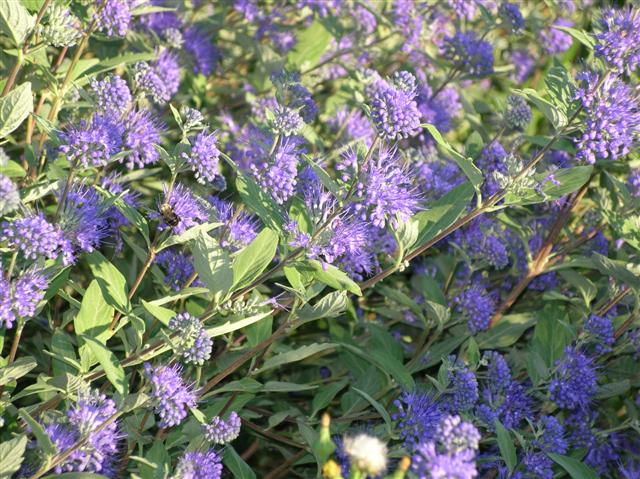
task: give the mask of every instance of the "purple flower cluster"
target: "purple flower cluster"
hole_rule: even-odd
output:
[[[188,281],[194,273],[193,260],[191,256],[176,251],[172,249],[167,249],[159,253],[156,258],[156,263],[165,271],[164,283],[175,291],[179,291],[184,288]],[[193,282],[193,286],[201,286],[202,282],[198,279]]]
[[[46,276],[40,272],[36,271],[28,271],[21,274],[18,278],[11,282],[2,275],[0,278],[0,327],[11,329],[16,319],[20,318],[24,320],[32,318],[35,315],[37,307],[44,297],[48,284]]]
[[[584,72],[577,77],[584,83],[582,87],[577,90],[577,98],[581,103],[586,114],[583,136],[576,140],[577,158],[582,161],[591,164],[603,159],[616,160],[628,154],[637,143],[640,138],[640,106],[636,94],[631,87],[615,76],[609,75],[603,77],[594,73]]]
[[[356,141],[362,141],[365,145],[369,146],[372,142],[376,134],[375,130],[367,118],[362,112],[355,109],[350,109],[346,107],[340,107],[328,121],[328,125],[333,133],[337,134],[336,142],[339,144],[344,144]]]
[[[215,219],[225,225],[221,230],[221,234],[220,243],[223,248],[228,248],[232,251],[236,251],[248,245],[256,237],[259,227],[259,222],[245,211],[237,211],[231,202],[223,200],[214,196],[209,196],[209,203],[213,206]]]
[[[446,400],[442,404],[447,411],[453,414],[460,413],[471,410],[475,405],[479,397],[477,376],[471,370],[453,356],[449,356],[449,362],[450,366],[448,371],[449,391],[446,396]]]
[[[96,13],[94,17],[99,31],[103,32],[110,37],[124,37],[129,29],[133,17],[132,10],[136,2],[133,0],[104,0],[103,2],[96,4]]]
[[[178,314],[169,321],[168,328],[177,335],[175,342],[177,343],[176,352],[181,355],[185,363],[189,364],[202,365],[210,358],[213,344],[211,340],[199,319],[185,312]]]
[[[91,87],[96,100],[96,105],[98,110],[103,113],[117,112],[118,113],[125,113],[131,107],[132,101],[132,95],[126,81],[119,76],[115,75],[109,75],[100,80],[94,79],[91,83]]]
[[[477,429],[470,423],[462,421],[459,416],[448,416],[443,418],[438,428],[436,440],[423,442],[417,446],[415,453],[412,458],[411,469],[418,479],[437,479],[441,478],[474,479],[478,473],[475,463],[480,435]]]
[[[155,146],[161,143],[161,134],[164,130],[164,125],[156,118],[154,114],[146,110],[140,110],[127,116],[125,120],[125,129],[123,143],[126,154],[120,157],[118,161],[126,164],[128,169],[132,169],[136,166],[140,168],[157,162],[159,158],[159,154]]]
[[[550,399],[556,403],[560,408],[572,410],[588,408],[592,401],[597,390],[597,384],[598,378],[593,361],[583,353],[574,347],[568,347],[563,357],[556,362],[556,370],[549,386]]]
[[[143,93],[151,98],[156,104],[163,104],[169,101],[177,91],[180,83],[180,68],[177,57],[171,51],[165,50],[158,55],[157,61],[150,63],[142,62],[135,65],[134,70],[134,80],[136,85]]]
[[[382,228],[388,223],[395,225],[400,221],[407,221],[418,211],[420,204],[420,197],[408,168],[402,164],[395,148],[382,145],[367,164],[361,166],[362,171],[357,180],[355,195],[356,201],[353,205],[353,211],[364,220],[369,221],[372,225]],[[345,172],[343,178],[352,180],[357,170],[358,156],[354,150],[344,155],[342,163],[336,166],[337,171]]]
[[[573,27],[573,22],[560,18],[552,25],[552,26],[540,32],[540,37],[543,47],[548,54],[555,55],[564,52],[570,48],[573,42],[572,37],[567,33],[555,27]]]
[[[195,172],[195,176],[198,182],[205,184],[206,181],[211,182],[219,175],[218,168],[218,164],[220,153],[218,146],[218,139],[216,134],[204,131],[199,133],[191,141],[191,149],[189,153],[183,153],[182,156],[188,166]]]
[[[603,10],[601,18],[597,23],[600,31],[595,36],[597,43],[594,47],[594,53],[617,71],[633,73],[640,64],[640,15],[638,9],[630,6],[624,9],[616,10],[608,8]]]
[[[145,363],[144,368],[145,375],[151,386],[151,398],[155,412],[160,416],[160,427],[165,428],[176,426],[182,422],[187,415],[187,409],[196,407],[197,401],[195,393],[183,382],[181,369],[178,365],[152,367],[149,363]]]
[[[238,437],[241,429],[241,417],[233,410],[225,421],[221,416],[215,416],[210,423],[204,426],[204,434],[206,439],[214,444],[222,445],[230,443]]]
[[[515,34],[521,34],[525,26],[525,22],[520,9],[517,4],[505,2],[499,6],[498,13],[505,26]]]
[[[456,308],[467,320],[468,327],[472,335],[482,331],[486,331],[489,327],[491,319],[496,309],[496,305],[494,297],[488,293],[485,287],[481,283],[476,283],[464,290],[459,296],[455,298]]]
[[[0,217],[1,217],[17,209],[20,204],[20,196],[17,185],[9,178],[1,174],[0,175]]]
[[[190,27],[184,33],[184,50],[191,56],[193,64],[193,72],[197,74],[201,74],[206,76],[211,74],[221,59],[221,55],[219,51],[210,41],[210,34],[196,27]]]
[[[523,130],[528,126],[532,118],[532,112],[525,99],[516,95],[510,95],[507,100],[507,107],[504,114],[504,120],[507,127],[513,130]]]
[[[117,463],[120,450],[120,441],[123,437],[118,428],[118,423],[113,419],[117,411],[115,402],[96,390],[79,394],[78,401],[67,413],[65,421],[48,424],[44,429],[59,454],[65,452],[75,446],[81,439],[86,439],[82,447],[76,448],[59,464],[55,466],[54,471],[58,474],[69,472],[91,472],[113,477],[117,472]]]
[[[440,422],[443,416],[443,411],[432,394],[426,392],[416,391],[410,392],[404,391],[394,403],[394,404],[399,411],[392,416],[393,420],[398,422],[397,426],[400,436],[408,450],[413,450],[417,444],[434,439],[437,426]]]
[[[41,257],[52,259],[56,259],[62,248],[66,246],[62,230],[57,226],[50,224],[42,214],[35,214],[18,219],[11,223],[3,222],[0,232],[0,241],[4,243],[10,248],[19,251],[26,259],[35,260]]]
[[[444,40],[442,48],[442,56],[453,65],[453,67],[465,73],[472,78],[481,78],[493,73],[494,58],[493,51],[493,47],[487,42],[478,38],[474,32],[458,32],[453,36],[447,36]]]
[[[301,147],[302,141],[299,137],[286,137],[280,140],[271,158],[266,155],[256,164],[250,166],[251,171],[260,186],[270,193],[272,197],[277,204],[283,204],[288,201],[290,197],[294,195],[297,181],[297,172],[300,156],[303,151]]]
[[[122,124],[110,114],[95,114],[90,122],[82,120],[76,125],[71,125],[62,133],[60,150],[72,164],[77,163],[84,167],[99,167],[104,166],[121,150],[124,131]]]
[[[212,449],[205,452],[195,451],[185,453],[179,460],[176,466],[173,477],[177,479],[219,479],[222,477],[223,467],[221,463],[222,459],[220,455]]]
[[[615,329],[612,321],[609,317],[592,314],[587,319],[584,324],[585,333],[595,342],[594,351],[597,355],[608,353],[612,351],[612,347],[615,341]]]
[[[371,110],[371,118],[377,129],[379,135],[388,140],[415,136],[420,130],[420,113],[416,104],[417,86],[415,77],[407,71],[395,72],[391,79],[387,80],[376,78],[367,88],[367,93]]]

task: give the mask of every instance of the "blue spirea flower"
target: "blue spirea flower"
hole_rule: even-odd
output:
[[[185,453],[179,460],[177,464],[172,478],[177,479],[219,479],[222,477],[223,467],[221,463],[222,457],[212,449],[205,452],[195,451]]]
[[[117,470],[117,463],[120,453],[120,442],[123,436],[119,430],[117,421],[113,421],[99,429],[107,420],[111,420],[113,415],[117,413],[116,403],[96,390],[93,390],[79,394],[77,403],[66,413],[66,420],[59,422],[53,422],[45,427],[45,431],[49,436],[58,453],[65,452],[82,439],[87,438],[82,447],[76,449],[61,463],[55,466],[53,470],[58,474],[69,472],[91,472],[113,477]]]
[[[169,321],[168,328],[174,333],[178,333],[175,341],[177,348],[176,352],[181,355],[185,363],[189,364],[202,365],[210,358],[213,344],[211,338],[209,337],[200,320],[188,313],[184,312],[178,314]]]
[[[148,363],[145,363],[144,368],[145,375],[151,385],[151,398],[155,413],[160,416],[159,426],[163,428],[171,427],[181,423],[187,415],[187,409],[196,407],[197,403],[196,395],[189,386],[184,383],[181,374],[181,369],[179,365],[167,366],[162,365],[154,368]]]
[[[381,144],[379,149],[362,169],[360,176],[356,175],[358,159],[356,152],[351,151],[344,155],[340,164],[336,165],[336,171],[343,172],[342,177],[346,180],[358,179],[354,196],[358,201],[353,204],[353,211],[364,220],[368,221],[374,226],[382,228],[389,222],[393,226],[397,225],[398,221],[407,221],[418,211],[420,204],[420,196],[408,167],[402,164],[395,148]]]
[[[567,347],[564,356],[556,362],[556,369],[550,384],[549,389],[550,399],[563,409],[583,409],[588,407],[593,399],[597,391],[597,376],[593,362],[591,359],[574,347]]]
[[[522,463],[525,473],[525,477],[529,477],[539,479],[553,479],[554,474],[553,469],[554,462],[544,453],[528,451],[530,452],[525,453],[522,459]]]
[[[455,233],[452,237],[452,241],[462,247],[473,260],[480,262],[485,262],[497,269],[503,269],[509,264],[509,253],[504,239],[505,235],[504,230],[498,222],[488,217],[479,217],[471,222],[468,226]]]
[[[209,441],[215,444],[222,445],[230,443],[238,437],[241,429],[241,417],[233,410],[225,421],[221,416],[215,416],[210,423],[203,426],[205,438]]]
[[[631,87],[613,75],[609,75],[603,80],[595,73],[585,72],[578,75],[578,79],[582,81],[582,86],[576,91],[576,97],[581,102],[585,112],[584,131],[581,137],[576,140],[577,153],[576,157],[585,163],[592,164],[597,160],[609,159],[616,160],[628,154],[637,143],[640,138],[640,106],[638,102],[637,95]],[[600,87],[596,88],[601,83]]]
[[[514,70],[512,76],[517,84],[522,84],[530,77],[535,67],[535,59],[527,50],[517,50],[512,53],[511,58],[514,66]]]
[[[465,178],[458,166],[453,162],[440,157],[435,149],[436,148],[424,147],[422,154],[416,155],[419,159],[414,165],[414,169],[416,176],[416,183],[420,190],[421,195],[428,201],[437,200],[458,186],[465,182]]]
[[[318,109],[310,91],[300,83],[300,74],[282,71],[271,74],[271,80],[278,90],[276,98],[266,100],[272,104],[269,108],[272,110],[279,104],[293,110],[297,111],[302,119],[306,123],[312,123],[315,119],[318,113]]]
[[[565,428],[555,416],[551,416],[543,415],[538,422],[538,429],[542,431],[542,435],[537,442],[537,444],[542,450],[559,454],[565,454],[568,449],[568,443],[565,434]]]
[[[456,68],[469,76],[476,78],[481,78],[493,73],[494,58],[492,45],[484,40],[477,39],[475,32],[458,32],[453,36],[447,36],[444,41],[442,48],[442,56]]]
[[[84,167],[96,167],[105,166],[113,156],[120,152],[122,145],[124,130],[121,122],[115,117],[109,114],[95,114],[90,122],[83,120],[74,125],[68,126],[61,135],[61,143],[60,150],[72,164],[77,162]]]
[[[183,27],[183,22],[178,16],[175,10],[155,12],[144,15],[139,18],[139,23],[142,27],[143,30],[150,30],[161,36],[166,30],[175,29],[179,30]],[[147,3],[151,5],[165,7],[167,6],[167,0],[151,0]]]
[[[375,130],[372,126],[367,117],[360,110],[350,110],[346,107],[337,108],[335,115],[328,119],[327,123],[332,132],[338,134],[336,142],[340,144],[348,143],[352,141],[363,141],[366,146],[370,145],[376,134]]]
[[[445,88],[434,97],[432,88],[426,82],[419,88],[416,100],[422,121],[426,123],[432,124],[442,133],[447,133],[453,128],[453,119],[458,116],[462,108],[459,94],[456,88],[452,87]]]
[[[209,41],[212,35],[196,27],[190,27],[184,33],[184,50],[191,56],[193,64],[193,73],[200,74],[207,76],[211,74],[215,69],[221,58],[220,51]]]
[[[0,327],[11,329],[15,320],[19,318],[26,319],[32,318],[35,314],[38,305],[44,297],[48,284],[46,276],[37,270],[30,270],[21,274],[14,282],[4,278],[4,274],[0,279]]]
[[[525,22],[519,7],[517,4],[513,4],[508,2],[503,2],[498,9],[498,13],[504,25],[510,29],[515,34],[521,34],[525,26]]]
[[[132,101],[132,96],[126,81],[117,75],[107,75],[101,80],[95,79],[91,81],[91,87],[96,100],[96,106],[98,110],[104,113],[115,112],[120,113],[124,113],[131,107]]]
[[[494,420],[499,420],[506,428],[515,428],[526,418],[530,417],[532,413],[532,401],[526,392],[524,386],[513,379],[509,368],[503,356],[495,352],[490,351],[484,353],[483,360],[487,365],[487,379],[483,381],[479,404],[476,409],[476,415],[486,426],[490,430],[494,430]]]
[[[134,80],[136,85],[143,93],[151,98],[156,104],[163,104],[169,101],[178,90],[180,82],[180,68],[176,55],[164,49],[158,56],[157,60],[151,63],[141,62],[134,66]]]
[[[419,5],[413,0],[398,0],[393,2],[392,11],[392,20],[397,30],[401,33],[405,40],[402,44],[402,51],[409,52],[415,48],[420,48],[421,38],[424,27],[424,16],[420,10]]]
[[[462,314],[467,320],[468,327],[472,335],[476,335],[479,332],[487,330],[496,308],[495,298],[490,295],[482,284],[475,283],[463,291],[453,300],[456,304],[456,310]]]
[[[585,322],[584,326],[584,330],[595,343],[594,352],[599,355],[607,353],[612,351],[612,347],[615,341],[615,329],[612,320],[608,317],[591,314]]]
[[[215,132],[202,131],[195,136],[191,141],[191,149],[189,153],[183,153],[182,158],[194,173],[198,182],[204,184],[208,181],[211,182],[219,175],[218,166],[220,151],[218,148],[218,139]]]
[[[570,48],[573,42],[572,36],[554,27],[569,27],[574,26],[572,22],[565,19],[559,18],[548,28],[541,31],[539,35],[543,47],[548,54],[553,55],[564,52]]]
[[[164,283],[175,291],[179,291],[184,288],[186,284],[194,272],[193,260],[191,256],[179,252],[172,249],[165,249],[156,256],[156,261],[165,273]],[[200,286],[203,284],[198,278],[193,282],[192,286]]]
[[[68,192],[66,200],[60,214],[60,219],[59,223],[66,239],[73,247],[74,257],[77,252],[91,252],[99,248],[109,232],[109,226],[106,214],[106,209],[103,205],[100,197],[94,188],[82,185],[73,185]]]
[[[412,459],[411,470],[418,479],[442,479],[446,478],[465,479],[475,479],[478,473],[475,462],[479,444],[480,435],[477,429],[470,423],[461,421],[460,416],[448,416],[443,418],[438,426],[437,440],[423,442],[418,445]]]
[[[455,15],[459,18],[468,20],[472,20],[475,15],[477,10],[477,6],[475,2],[466,0],[447,0],[447,4],[453,11]]]
[[[270,193],[274,201],[278,204],[284,204],[295,192],[295,188],[297,181],[297,170],[300,156],[303,152],[301,145],[303,141],[300,137],[291,136],[283,138],[277,146],[272,158],[268,158],[268,154],[261,158],[259,163],[250,165],[251,172],[260,186],[266,191]]]
[[[0,240],[10,248],[21,252],[25,259],[35,260],[41,257],[52,259],[56,259],[60,251],[61,246],[64,241],[62,230],[56,225],[50,224],[41,213],[21,218],[11,223],[3,222],[0,234]]]
[[[259,227],[259,221],[245,211],[237,211],[231,202],[223,200],[214,196],[209,196],[209,202],[214,210],[216,220],[223,223],[224,227],[219,229],[223,236],[220,239],[221,247],[228,248],[232,251],[236,251],[248,245],[257,235]]]
[[[579,449],[585,449],[586,453],[583,462],[596,470],[601,477],[614,477],[620,463],[620,457],[619,450],[631,449],[620,444],[618,434],[601,431],[595,426],[599,413],[590,409],[578,409],[571,412],[567,417],[565,421],[566,428],[569,434],[569,438],[572,448]]]
[[[337,16],[341,8],[344,4],[342,0],[296,0],[296,8],[300,10],[305,7],[309,7],[313,11],[317,13],[321,17],[325,17],[329,15]]]
[[[99,31],[103,32],[109,37],[124,37],[129,29],[133,16],[131,11],[135,2],[132,0],[105,0],[99,4],[96,4],[97,11],[94,17]]]
[[[300,131],[304,125],[304,121],[297,110],[277,104],[273,111],[273,115],[272,128],[279,134],[286,136],[294,135]]]
[[[20,194],[17,185],[9,178],[4,175],[0,174],[0,217],[1,217],[17,209],[20,204]]]
[[[157,162],[159,158],[159,154],[155,146],[160,144],[161,140],[161,134],[164,130],[164,125],[152,112],[145,110],[140,110],[128,115],[124,118],[125,130],[123,141],[124,148],[128,153],[118,159],[120,163],[126,164],[127,168],[131,170],[136,167],[140,168]]]
[[[437,427],[443,416],[441,408],[432,395],[426,392],[416,391],[411,392],[405,391],[400,396],[394,403],[398,410],[392,417],[393,420],[398,422],[397,428],[407,450],[412,451],[418,443],[429,441],[434,439]]]
[[[594,35],[597,41],[594,47],[595,55],[601,58],[618,72],[626,72],[631,73],[635,71],[640,63],[640,18],[637,7],[631,6],[617,10],[608,8],[602,10],[601,18],[595,24],[600,31]]]
[[[371,110],[371,118],[375,125],[380,136],[388,140],[414,136],[420,131],[420,116],[415,99],[417,94],[415,77],[407,71],[395,73],[389,81],[379,78],[366,88]]]
[[[448,372],[449,390],[446,395],[446,400],[442,401],[442,406],[449,412],[453,414],[461,413],[472,409],[478,400],[479,396],[478,383],[475,373],[454,357],[450,355],[449,360],[450,367]]]
[[[522,130],[526,128],[531,121],[532,117],[531,109],[524,98],[517,95],[510,95],[507,99],[507,107],[504,114],[504,120],[507,127],[513,130]]]
[[[160,219],[161,221],[159,228],[163,230],[170,227],[175,234],[181,234],[191,227],[204,223],[209,219],[204,207],[198,198],[186,187],[181,184],[176,184],[170,192],[165,185],[164,192],[164,197],[162,201],[158,203],[158,208],[160,212],[154,212],[149,216],[153,219]]]
[[[483,149],[477,161],[477,166],[483,173],[485,181],[482,186],[482,193],[490,197],[500,191],[500,187],[494,176],[494,172],[500,173],[504,175],[508,173],[505,161],[507,157],[507,153],[502,145],[497,140]]]
[[[118,254],[124,249],[124,242],[120,228],[128,226],[130,223],[126,216],[114,205],[110,205],[104,213],[108,227],[108,235],[110,239],[114,244],[114,249]],[[121,198],[123,202],[133,208],[137,208],[139,201],[139,193],[125,188],[118,173],[111,173],[102,177],[100,181],[101,187],[113,194]]]

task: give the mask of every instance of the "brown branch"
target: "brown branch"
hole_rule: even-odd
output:
[[[551,253],[564,227],[570,219],[573,210],[584,196],[591,180],[590,178],[573,197],[570,201],[559,214],[551,228],[543,244],[537,253],[525,276],[519,281],[507,297],[498,307],[491,320],[490,328],[494,327],[495,325],[511,307],[525,290],[533,279],[544,272],[548,262]]]

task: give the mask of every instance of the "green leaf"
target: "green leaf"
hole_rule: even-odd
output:
[[[284,221],[279,207],[273,200],[271,196],[261,189],[252,178],[241,172],[238,172],[238,176],[236,180],[236,187],[247,207],[259,216],[267,228],[281,232]]]
[[[28,441],[26,435],[21,435],[10,440],[0,444],[0,479],[9,479],[17,471],[18,471],[24,459],[24,454]]]
[[[220,223],[206,223],[191,227],[179,235],[171,235],[156,248],[156,252],[159,252],[171,246],[183,244],[195,239],[202,233],[208,233],[222,224]]]
[[[466,182],[455,188],[434,202],[430,204],[428,210],[417,213],[414,217],[418,222],[418,227],[419,233],[416,242],[416,247],[423,245],[432,239],[438,234],[455,222],[465,210],[473,198],[474,190],[470,183]]]
[[[96,189],[104,196],[126,217],[128,221],[138,229],[141,233],[146,242],[148,247],[150,246],[149,239],[149,227],[147,221],[142,214],[140,214],[137,210],[126,203],[125,202],[122,197],[118,196],[103,188],[96,186]]]
[[[482,173],[475,165],[472,159],[464,156],[452,147],[444,138],[434,125],[428,124],[423,125],[427,129],[438,145],[440,145],[452,158],[464,173],[467,177],[475,189],[478,190],[484,179]]]
[[[206,328],[207,333],[211,338],[219,336],[247,327],[271,315],[272,311],[266,311],[252,316],[235,321],[228,321],[221,325]]]
[[[128,313],[130,306],[128,298],[128,290],[125,278],[120,271],[99,252],[95,251],[85,256],[92,272],[103,292],[105,300],[109,304],[123,313]]]
[[[141,302],[145,310],[158,320],[164,325],[167,326],[169,322],[176,314],[173,310],[142,300]]]
[[[496,420],[494,422],[496,430],[497,440],[501,455],[507,466],[509,472],[513,472],[517,464],[517,455],[515,446],[508,430],[504,427],[500,421]]]
[[[403,389],[408,390],[413,390],[415,386],[414,380],[404,364],[389,354],[383,351],[368,352],[350,344],[340,343],[342,347],[363,358],[377,368],[394,378]]]
[[[516,342],[525,331],[535,323],[535,317],[530,313],[505,315],[495,326],[488,331],[477,335],[476,338],[480,349],[485,349],[504,348],[510,346]]]
[[[51,350],[54,355],[54,358],[52,362],[54,376],[62,375],[66,373],[73,374],[77,374],[81,370],[71,365],[73,364],[77,364],[77,358],[72,340],[69,334],[60,329],[56,329],[51,340]]]
[[[387,427],[387,431],[388,435],[392,435],[392,425],[391,418],[385,408],[377,401],[366,392],[352,386],[351,389],[360,395],[368,402],[369,402],[383,419]]]
[[[0,6],[0,30],[11,38],[12,42],[15,47],[21,47],[35,24],[35,19],[19,1],[13,0],[3,0]]]
[[[564,66],[554,58],[554,65],[549,71],[545,79],[545,83],[547,88],[547,92],[552,102],[555,106],[563,111],[565,115],[570,116],[570,106],[574,103],[575,91],[575,86],[572,77]]]
[[[256,475],[251,468],[237,453],[232,445],[226,445],[223,457],[223,463],[233,475],[233,477],[240,479],[255,479]]]
[[[307,304],[298,311],[298,316],[305,321],[311,321],[323,318],[333,318],[345,311],[348,305],[348,299],[346,293],[343,291],[335,291],[326,295],[312,306]]]
[[[18,414],[27,424],[30,427],[31,431],[36,438],[39,446],[48,459],[56,454],[56,449],[49,436],[44,430],[42,426],[32,417],[26,409],[23,408],[18,410]]]
[[[568,119],[565,111],[564,111],[543,97],[537,92],[530,88],[519,90],[514,88],[513,93],[526,99],[535,105],[549,121],[553,124],[554,128],[559,129],[567,125]]]
[[[598,253],[593,252],[591,258],[591,260],[597,269],[603,274],[611,276],[620,281],[628,285],[636,291],[640,289],[640,277],[638,276],[637,269],[635,273],[630,270],[624,262],[610,259]]]
[[[573,479],[598,479],[599,475],[591,468],[575,458],[552,453],[546,453],[550,458],[568,472]]]
[[[268,381],[264,386],[262,390],[264,392],[293,392],[310,390],[319,388],[316,386],[305,384],[298,384],[289,382],[277,381]]]
[[[77,335],[82,336],[88,336],[104,344],[114,332],[110,330],[110,325],[114,315],[114,308],[108,304],[104,298],[102,289],[99,285],[97,280],[93,280],[85,292],[80,309],[74,320],[74,328]],[[91,352],[87,345],[81,344],[79,350],[80,355],[83,366],[88,369],[93,363]]]
[[[16,129],[33,110],[33,100],[30,82],[25,82],[12,90],[10,93],[0,99],[0,138],[3,138]],[[17,2],[4,2],[5,6],[8,4],[17,4]],[[0,18],[2,18],[2,8],[0,8]]]
[[[314,260],[309,260],[296,264],[297,268],[311,272],[317,280],[337,290],[346,290],[356,295],[361,296],[362,294],[360,288],[348,275],[332,265],[322,264],[318,261]]]
[[[299,34],[294,48],[288,55],[288,61],[295,69],[302,70],[307,70],[317,65],[326,49],[329,45],[331,38],[330,32],[316,19],[310,26]]]
[[[314,343],[309,345],[303,346],[297,349],[273,356],[266,360],[263,365],[255,374],[262,373],[271,369],[276,368],[289,363],[301,361],[320,352],[321,352],[331,349],[335,349],[337,345],[332,343]]]
[[[312,168],[318,177],[325,188],[336,198],[340,198],[340,189],[336,182],[335,182],[323,168],[313,161],[310,155],[304,155],[305,160]]]
[[[21,178],[26,176],[26,172],[23,167],[16,162],[11,160],[4,166],[0,165],[0,174],[1,174],[10,178]]]
[[[312,410],[311,417],[313,417],[321,410],[328,406],[335,397],[349,382],[346,378],[339,381],[325,385],[314,395],[312,403]]]
[[[554,25],[553,28],[567,33],[575,39],[587,47],[588,49],[593,50],[595,43],[595,39],[588,33],[583,30],[579,30],[574,28],[563,26]]]
[[[32,357],[20,357],[11,364],[0,369],[0,386],[3,386],[24,376],[37,366],[36,360]]]
[[[200,232],[192,242],[191,247],[194,267],[199,277],[206,285],[211,293],[216,297],[222,297],[228,293],[233,283],[233,273],[228,253],[220,247],[218,241],[204,232]]]
[[[277,249],[279,237],[277,233],[269,228],[264,228],[256,237],[252,242],[239,253],[234,262],[232,267],[233,275],[233,282],[231,290],[237,290],[253,281],[266,269],[273,259]]]
[[[571,343],[573,336],[568,326],[564,323],[565,315],[564,311],[557,308],[548,307],[542,310],[538,321],[535,327],[533,336],[532,347],[540,356],[543,360],[547,368],[552,368],[557,359],[561,358],[564,354],[565,347]]]
[[[570,168],[561,169],[553,171],[554,182],[547,180],[551,172],[545,172],[534,175],[537,185],[542,184],[542,196],[536,188],[531,188],[524,191],[519,191],[517,195],[508,192],[502,205],[528,205],[552,201],[561,198],[581,188],[590,178],[594,167],[589,165]]]
[[[104,344],[93,338],[86,336],[81,336],[95,356],[104,370],[107,378],[112,384],[121,396],[126,396],[128,389],[128,384],[123,367],[120,364],[117,358],[112,351],[107,348]]]

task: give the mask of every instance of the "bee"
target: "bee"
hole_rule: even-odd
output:
[[[171,228],[176,227],[180,223],[180,219],[178,215],[174,212],[170,204],[164,203],[158,208],[165,221]]]

